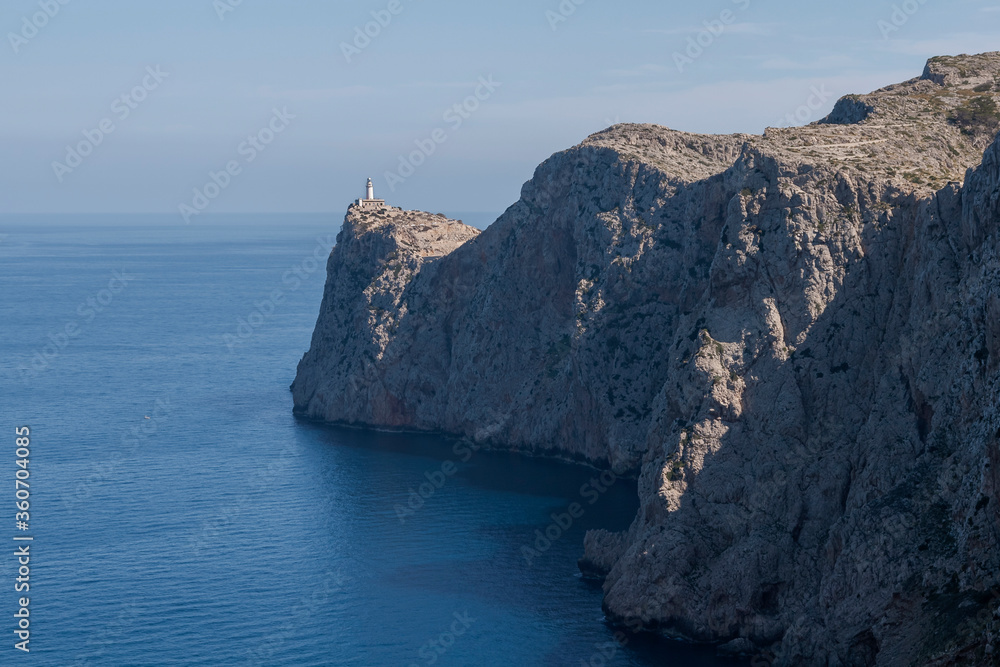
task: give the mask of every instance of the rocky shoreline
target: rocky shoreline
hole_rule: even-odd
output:
[[[616,125],[545,161],[522,190],[521,198],[483,233],[445,217],[390,208],[380,212],[351,207],[328,263],[327,285],[314,336],[292,386],[296,414],[329,422],[452,433],[485,446],[565,456],[639,476],[640,510],[629,531],[588,533],[580,570],[605,580],[605,613],[616,623],[764,657],[773,665],[999,664],[1000,600],[1000,257],[1000,53],[932,58],[919,78],[839,101],[828,119],[804,127],[768,130],[764,135],[692,135],[652,125]]]

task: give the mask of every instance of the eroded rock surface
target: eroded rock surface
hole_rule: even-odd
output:
[[[328,284],[311,349],[301,361],[293,390],[298,413],[334,422],[445,431],[497,446],[573,457],[640,474],[641,510],[628,532],[589,534],[582,566],[591,575],[604,574],[608,617],[671,635],[770,654],[777,665],[997,664],[1000,592],[1000,416],[997,405],[1000,374],[1000,166],[999,54],[931,59],[922,77],[869,94],[842,99],[827,120],[804,127],[766,131],[765,135],[698,136],[647,125],[615,126],[544,162],[511,208],[483,233],[442,218],[395,210],[380,220],[351,209],[328,265]]]

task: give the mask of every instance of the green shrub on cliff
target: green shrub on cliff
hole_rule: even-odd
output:
[[[995,133],[1000,125],[1000,110],[992,96],[982,95],[973,98],[954,110],[949,116],[949,121],[961,128],[963,133],[969,135]]]

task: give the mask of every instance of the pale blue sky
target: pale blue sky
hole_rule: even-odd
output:
[[[220,19],[217,7],[231,0],[40,0],[54,15],[35,33],[23,23],[39,11],[39,0],[5,0],[0,18],[0,77],[5,103],[0,106],[0,212],[176,212],[232,160],[239,168],[205,212],[342,212],[351,199],[362,195],[365,177],[373,177],[377,194],[400,206],[437,211],[501,211],[516,200],[521,186],[540,161],[616,121],[651,122],[695,132],[760,132],[808,102],[814,89],[830,93],[806,120],[821,118],[841,94],[868,90],[918,75],[930,55],[1000,50],[1000,6],[991,1],[942,0],[807,2],[787,0],[720,0],[689,2],[586,0],[559,16],[560,0],[484,2],[449,0],[381,0],[244,0]],[[67,144],[75,145],[107,119],[115,130],[59,182],[53,162],[67,162]],[[445,141],[390,193],[385,176],[439,128]],[[349,63],[340,46],[390,5],[399,12]],[[271,123],[274,107],[296,116],[251,163],[245,139]],[[683,52],[708,20],[728,23],[720,35],[701,34],[704,51],[678,69],[674,53]],[[478,79],[491,77],[500,84],[463,118],[445,112],[476,92]],[[150,89],[125,119],[120,97],[144,81]],[[156,66],[169,75],[159,84],[145,73]]]

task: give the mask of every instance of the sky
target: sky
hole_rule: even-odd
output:
[[[364,195],[365,178],[373,178],[376,195],[397,206],[433,211],[501,211],[513,203],[539,163],[615,122],[655,123],[679,130],[707,133],[760,133],[768,126],[803,124],[824,117],[840,95],[866,92],[920,75],[927,57],[1000,50],[1000,7],[995,0],[842,0],[836,4],[782,0],[710,0],[706,2],[563,0],[481,2],[446,0],[5,0],[0,14],[0,87],[0,213],[175,213],[189,224],[210,213],[343,212],[351,200]]]

